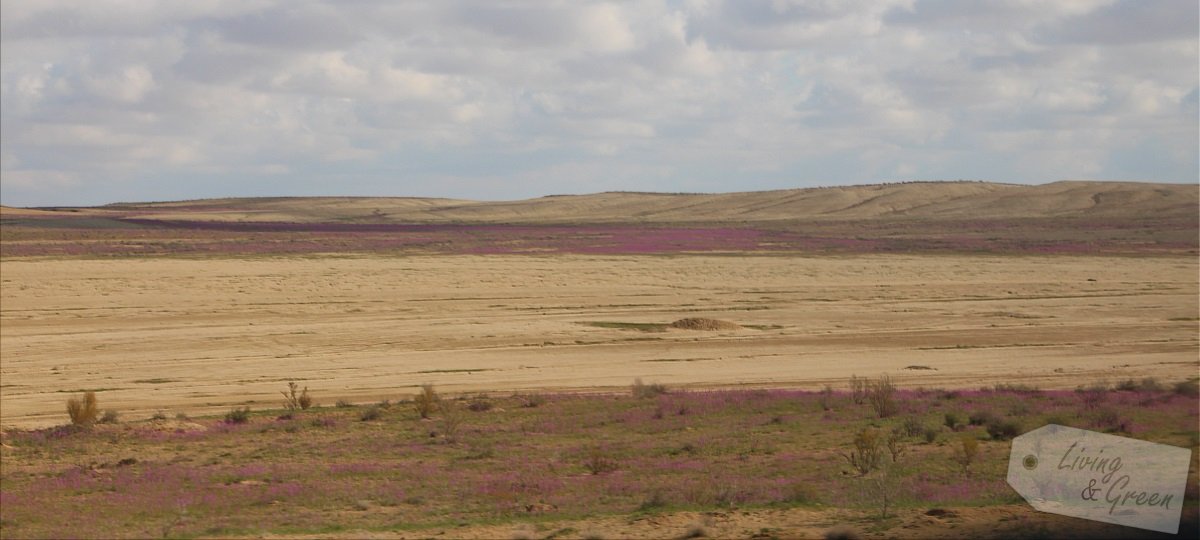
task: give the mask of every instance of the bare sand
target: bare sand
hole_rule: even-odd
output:
[[[432,383],[445,393],[547,390],[610,391],[628,386],[635,378],[681,387],[756,385],[819,388],[825,384],[842,385],[849,376],[893,375],[901,386],[974,387],[1004,382],[1055,388],[1149,376],[1172,381],[1196,375],[1200,364],[1198,261],[1193,257],[1120,257],[920,255],[794,256],[476,256],[395,257],[347,256],[103,260],[17,259],[0,261],[0,424],[6,427],[32,427],[66,423],[65,400],[78,391],[96,389],[102,408],[119,410],[127,420],[157,413],[220,413],[235,405],[277,409],[287,380],[307,385],[320,404],[408,398],[417,384]],[[685,317],[710,317],[743,326],[739,330],[643,330],[635,324],[667,324]]]

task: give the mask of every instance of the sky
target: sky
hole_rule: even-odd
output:
[[[1073,178],[1198,183],[1198,81],[1200,17],[1196,0],[807,0],[527,1],[259,0],[151,1],[3,0],[0,17],[0,203],[13,206],[89,205],[234,196],[416,196],[500,200],[603,191],[724,192],[916,180],[967,179],[1036,184]]]

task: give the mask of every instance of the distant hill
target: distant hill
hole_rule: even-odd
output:
[[[1121,182],[1065,181],[1033,186],[979,182],[922,182],[714,194],[676,194],[613,192],[584,195],[559,195],[519,201],[487,202],[449,199],[328,197],[216,199],[159,203],[121,203],[85,210],[90,212],[166,220],[378,223],[573,223],[640,222],[647,223],[865,220],[943,220],[1033,218],[1080,218],[1119,219],[1194,218],[1200,215],[1200,185]],[[28,211],[4,208],[5,216]]]

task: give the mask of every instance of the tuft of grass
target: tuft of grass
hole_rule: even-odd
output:
[[[99,416],[99,412],[96,395],[94,391],[86,391],[81,399],[72,398],[68,399],[66,406],[72,425],[81,426],[88,426],[96,422]]]
[[[119,414],[117,411],[109,409],[111,410],[106,410],[96,423],[102,424],[115,424],[119,422]]]

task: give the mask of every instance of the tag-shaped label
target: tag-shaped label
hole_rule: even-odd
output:
[[[1191,452],[1187,449],[1052,424],[1013,438],[1007,481],[1023,498],[1040,511],[1175,534],[1178,530]]]

